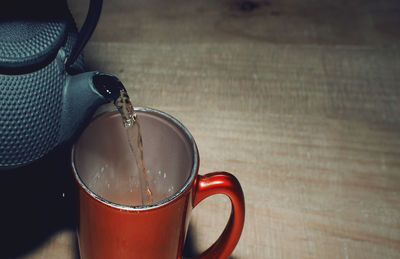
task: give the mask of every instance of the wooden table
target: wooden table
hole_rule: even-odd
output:
[[[219,1],[105,0],[102,16],[94,35],[84,51],[88,68],[116,74],[125,84],[135,104],[164,110],[179,119],[192,133],[197,142],[201,159],[200,173],[204,174],[216,170],[224,170],[233,173],[241,183],[246,197],[246,219],[242,237],[230,258],[400,258],[400,5],[398,0],[378,1],[369,0],[341,1],[299,1],[225,0]],[[218,195],[204,201],[194,210],[190,228],[190,240],[193,252],[200,252],[209,246],[220,234],[230,213],[230,204],[226,197]],[[55,232],[20,258],[77,258],[75,233],[70,228]],[[70,6],[80,26],[84,18],[88,1],[69,0]]]

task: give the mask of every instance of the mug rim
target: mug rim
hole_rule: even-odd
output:
[[[166,119],[172,122],[176,127],[180,128],[187,137],[189,141],[193,151],[193,162],[189,176],[183,185],[178,191],[162,200],[151,204],[141,205],[129,205],[121,204],[114,202],[108,200],[93,192],[83,181],[80,176],[76,167],[75,156],[76,144],[79,140],[80,136],[73,144],[71,150],[71,162],[73,174],[75,179],[80,187],[89,195],[96,200],[110,207],[122,210],[129,211],[140,211],[154,209],[161,207],[172,202],[180,197],[189,187],[193,183],[198,171],[199,163],[199,158],[197,146],[195,142],[193,137],[189,131],[182,123],[172,116],[162,111],[152,108],[140,106],[135,106],[133,110],[148,113],[152,113],[161,118]],[[89,124],[96,120],[100,119],[104,116],[118,112],[115,110],[106,110],[96,116],[91,120]]]

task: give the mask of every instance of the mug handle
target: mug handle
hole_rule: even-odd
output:
[[[195,259],[205,259],[209,258],[216,259],[225,259],[231,254],[238,242],[241,235],[244,224],[245,212],[245,204],[243,192],[239,182],[236,177],[229,173],[225,172],[215,172],[204,175],[205,176],[199,175],[197,178],[194,186],[195,194],[193,200],[193,208],[204,199],[215,194],[224,194],[230,198],[232,206],[232,208],[229,220],[224,230],[218,239],[205,251]]]

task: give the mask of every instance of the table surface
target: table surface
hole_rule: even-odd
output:
[[[93,36],[84,50],[86,63],[89,69],[116,74],[126,86],[135,105],[152,107],[168,112],[186,125],[196,140],[201,157],[200,174],[220,170],[229,171],[239,179],[245,194],[246,206],[245,226],[240,241],[230,258],[400,258],[400,5],[398,0],[379,1],[367,0],[344,1],[244,0],[201,1],[161,0],[134,1],[130,0],[105,0],[101,19]],[[190,227],[190,240],[193,252],[200,252],[209,246],[220,234],[230,214],[230,200],[220,194],[203,201],[193,212]],[[60,229],[19,258],[77,258],[76,237],[72,229]],[[68,0],[79,27],[85,17],[88,1]]]

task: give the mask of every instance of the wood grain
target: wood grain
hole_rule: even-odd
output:
[[[399,48],[400,6],[398,1],[292,1],[227,1],[160,1],[105,0],[100,25],[85,49],[86,62],[89,68],[115,74],[123,81],[136,105],[150,106],[168,112],[189,128],[197,142],[201,158],[201,174],[217,170],[229,171],[238,177],[245,192],[246,204],[246,219],[244,232],[231,258],[400,258],[400,52]],[[209,246],[221,232],[229,215],[230,205],[226,197],[217,195],[201,203],[193,212],[189,237],[195,251],[200,252]],[[74,258],[74,238],[72,232],[58,233],[26,258],[59,258]],[[83,21],[88,1],[71,1],[70,6],[80,25]]]

